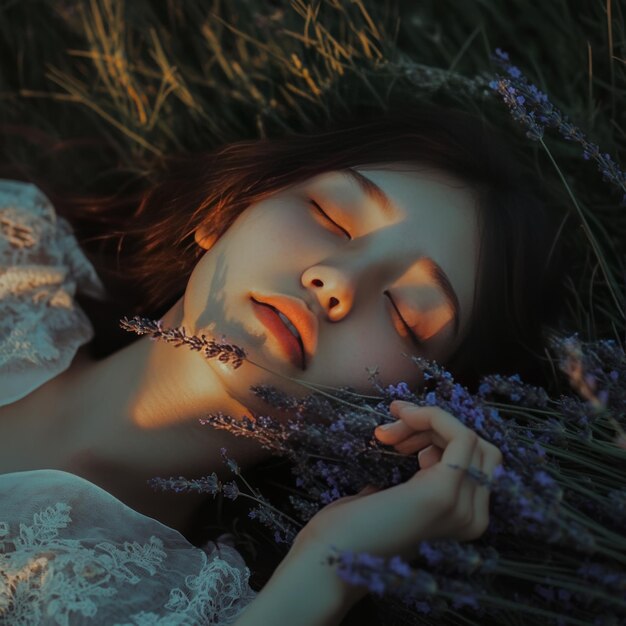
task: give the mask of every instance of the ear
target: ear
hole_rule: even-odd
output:
[[[209,250],[214,244],[217,239],[217,235],[208,233],[208,227],[202,226],[195,230],[194,236],[196,243],[205,250]]]

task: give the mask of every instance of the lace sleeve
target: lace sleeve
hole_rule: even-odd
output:
[[[203,548],[194,547],[177,531],[135,511],[98,486],[76,475],[58,470],[35,470],[0,474],[0,626],[100,624],[123,626],[191,626],[232,624],[256,594],[248,585],[250,572],[235,549],[218,541]]]
[[[71,225],[55,212],[48,198],[34,185],[17,181],[0,179],[0,406],[16,401],[68,368],[79,347],[93,338],[93,327],[85,314],[73,300],[77,290],[98,299],[106,297],[106,289],[75,239]]]

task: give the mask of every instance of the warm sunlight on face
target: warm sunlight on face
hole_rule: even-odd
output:
[[[368,380],[368,369],[377,367],[383,384],[420,382],[418,370],[402,353],[421,355],[444,363],[464,337],[471,322],[479,249],[478,213],[472,191],[451,175],[410,165],[397,164],[328,172],[283,190],[247,208],[216,243],[206,251],[192,273],[183,298],[183,324],[188,331],[243,346],[251,360],[273,370],[307,382],[333,386],[347,385],[365,394],[374,392]],[[207,361],[230,391],[249,407],[252,396],[248,385],[271,384],[300,397],[312,392],[246,362],[238,371],[215,360]],[[266,306],[255,303],[253,299],[281,310],[294,324],[300,337],[290,337],[283,322]],[[253,403],[267,414],[267,405]],[[299,348],[299,338],[304,348],[304,356]]]

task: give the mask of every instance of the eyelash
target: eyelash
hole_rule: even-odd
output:
[[[319,213],[321,213],[325,219],[344,232],[351,241],[352,238],[350,233],[334,221],[330,217],[320,206],[318,203],[311,199],[310,202],[315,206]]]
[[[395,313],[405,327],[414,343],[420,348],[424,343],[419,339],[415,333],[408,325],[398,310],[393,300],[387,291],[385,292],[392,304]],[[338,224],[322,209],[318,203],[311,199],[310,202],[325,219],[346,234],[350,240],[352,239],[351,235],[342,227]]]

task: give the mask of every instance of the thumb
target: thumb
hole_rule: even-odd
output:
[[[368,485],[365,487],[355,495],[360,496],[364,496],[369,495],[378,491],[381,489],[372,485]]]

